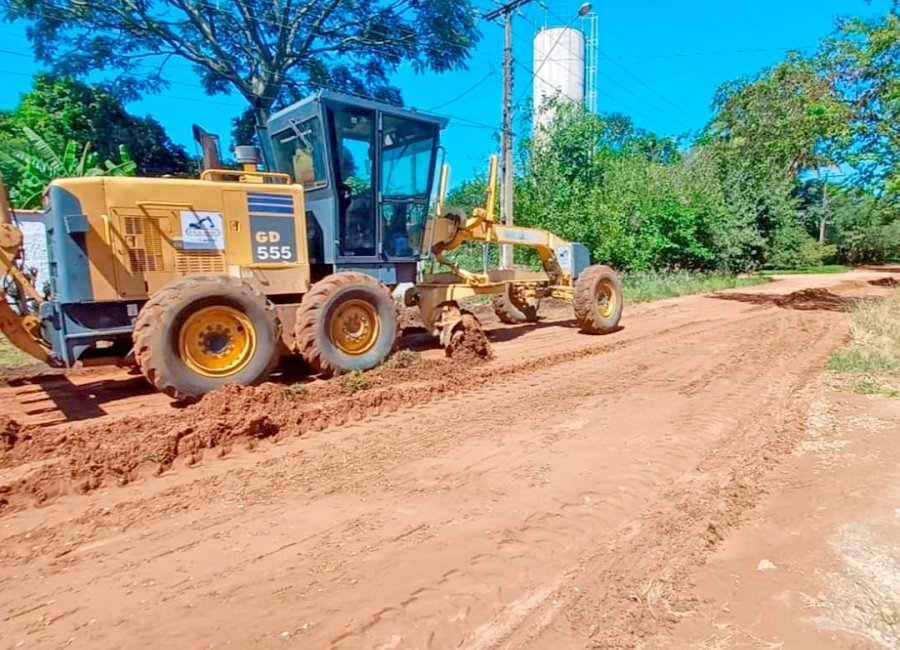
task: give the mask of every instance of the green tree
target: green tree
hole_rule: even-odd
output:
[[[879,263],[900,257],[900,223],[896,205],[864,189],[856,188],[846,188],[834,193],[831,203],[833,236],[841,259],[852,264]]]
[[[553,102],[551,120],[542,120],[532,140],[525,143],[527,162],[516,193],[516,218],[519,223],[549,229],[567,238],[585,243],[596,260],[610,263],[621,269],[645,269],[659,267],[707,268],[715,265],[717,260],[713,245],[713,231],[724,209],[715,179],[708,172],[702,179],[706,187],[696,182],[691,173],[700,166],[680,154],[676,142],[636,128],[627,117],[620,115],[592,115],[576,104]]]
[[[196,166],[183,147],[174,144],[159,123],[151,117],[139,117],[129,114],[119,100],[103,89],[68,78],[41,74],[35,77],[32,90],[22,96],[17,107],[7,112],[0,112],[0,148],[14,148],[28,144],[23,132],[24,126],[39,134],[54,149],[63,150],[69,141],[90,142],[92,148],[102,159],[115,158],[123,144],[130,153],[141,175],[189,174],[196,171]],[[10,170],[4,170],[4,176],[10,179]]]
[[[24,127],[23,131],[28,143],[28,147],[12,150],[0,150],[0,163],[16,172],[18,182],[11,187],[11,198],[14,205],[24,209],[40,207],[42,194],[51,181],[59,177],[110,176],[130,176],[135,174],[136,165],[129,155],[126,147],[122,144],[119,151],[120,162],[117,163],[107,159],[100,163],[100,155],[91,149],[90,142],[80,146],[73,140],[69,140],[62,150],[56,150],[44,139],[28,127]]]
[[[841,152],[850,143],[849,110],[829,80],[815,65],[815,61],[790,54],[787,60],[754,77],[724,84],[717,92],[714,102],[716,113],[697,144],[716,160],[725,197],[742,218],[752,220],[766,244],[759,261],[772,266],[789,266],[801,264],[801,252],[810,244],[795,192],[804,175],[836,162]]]
[[[855,170],[862,185],[889,201],[900,202],[900,2],[895,0],[893,9],[885,16],[868,20],[850,19],[841,22],[835,34],[824,42],[818,56],[818,64],[829,77],[832,87],[850,111],[850,124],[852,137],[843,151],[843,160]]]
[[[209,94],[236,92],[246,100],[258,124],[265,121],[274,105],[320,87],[333,87],[361,95],[399,101],[399,91],[388,82],[388,75],[407,61],[416,71],[462,69],[477,36],[474,10],[469,0],[234,0],[222,3],[206,0],[11,0],[6,3],[5,19],[33,21],[28,31],[36,57],[59,72],[77,77],[93,71],[116,72],[114,84],[126,97],[167,88],[165,65],[174,58],[189,62]]]

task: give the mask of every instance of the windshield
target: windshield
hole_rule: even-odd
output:
[[[383,162],[382,192],[384,196],[403,197],[426,197],[430,180],[432,157],[434,151],[436,134],[433,127],[395,118],[384,117],[384,145],[382,150]]]
[[[296,124],[289,129],[280,132],[273,137],[273,147],[278,171],[290,174],[296,183],[302,184],[307,191],[319,189],[328,185],[324,154],[321,125],[318,116]]]

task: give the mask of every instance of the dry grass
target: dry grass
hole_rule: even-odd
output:
[[[33,363],[38,363],[35,359],[12,345],[4,336],[0,335],[0,367],[11,366]]]
[[[883,299],[862,302],[852,309],[850,324],[850,340],[847,346],[835,352],[830,359],[829,368],[843,378],[854,392],[869,394],[881,394],[895,397],[900,395],[900,290],[895,290]]]

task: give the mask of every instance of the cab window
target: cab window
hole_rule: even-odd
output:
[[[307,191],[319,189],[327,186],[328,182],[325,164],[321,124],[318,117],[314,117],[298,123],[274,136],[273,145],[278,170],[290,174],[296,183],[302,184]]]

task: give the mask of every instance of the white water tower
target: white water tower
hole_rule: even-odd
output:
[[[574,102],[585,102],[585,36],[580,30],[569,27],[544,28],[535,35],[533,66],[535,73],[533,84],[533,128],[550,121],[553,116],[541,110],[545,98],[560,96]]]

